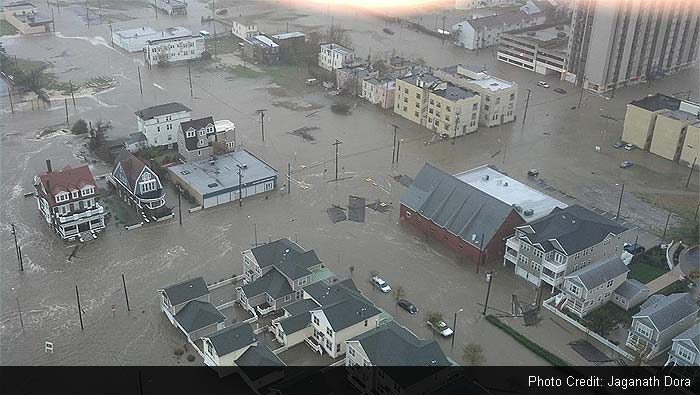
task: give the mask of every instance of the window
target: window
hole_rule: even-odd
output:
[[[439,102],[437,102],[436,105],[437,108],[441,108],[441,103]]]
[[[348,354],[349,354],[354,357],[355,355],[355,351],[353,347],[348,347]]]
[[[569,291],[573,293],[574,294],[578,295],[579,291],[579,288],[575,285],[570,283],[569,286]]]
[[[341,352],[341,345],[340,343],[336,345],[336,354]]]
[[[329,336],[333,336],[334,331],[329,327],[327,327],[326,332]]]
[[[510,101],[513,101],[515,97],[515,94],[513,93],[511,94],[510,95]]]
[[[314,324],[319,325],[320,325],[320,321],[317,316],[316,317],[314,314],[313,319]]]
[[[414,112],[414,116],[419,117],[419,113],[420,112],[416,111]]]
[[[434,105],[434,99],[430,99],[429,103],[432,105]]]
[[[500,98],[496,98],[495,105],[499,105],[500,103]]]
[[[433,108],[430,108],[429,111],[430,114],[433,114],[434,112]]]
[[[192,138],[196,136],[196,132],[194,130],[190,129],[189,128],[186,132],[186,137],[188,138]]]
[[[368,320],[365,320],[364,322],[364,326],[367,327],[368,325]]]
[[[471,120],[476,120],[477,116],[477,114],[475,111],[473,114],[472,112]]]
[[[435,122],[435,126],[439,126],[440,124],[439,120],[436,119]]]
[[[693,361],[695,357],[695,353],[682,346],[679,344],[677,345],[676,354],[679,356],[683,359],[689,362],[693,362]]]
[[[90,195],[94,193],[94,188],[90,187],[85,187],[82,191],[82,196],[86,196]]]
[[[446,112],[450,112],[451,110],[450,106],[448,104],[446,107]]]
[[[60,202],[64,201],[69,200],[70,196],[67,192],[66,192],[56,195],[55,198],[56,202]]]
[[[160,126],[157,127],[157,132],[160,132]]]
[[[653,331],[653,330],[645,325],[638,322],[636,328],[636,332],[640,334],[644,337],[650,339],[652,335]]]
[[[487,103],[485,106],[484,104],[484,110],[487,111],[488,111],[490,107],[489,106]]]
[[[421,97],[420,93],[416,93],[416,99],[420,99]]]
[[[155,179],[153,180],[152,180],[141,182],[141,193],[145,193],[156,190],[157,188],[157,184]]]
[[[608,288],[612,286],[613,284],[613,280],[609,280],[607,283],[606,287],[608,287]]]
[[[206,133],[204,129],[202,129],[199,131],[199,135],[201,136],[204,136]]]
[[[407,110],[407,106],[403,106],[403,111],[406,112]]]
[[[474,103],[472,107],[472,110],[475,111],[478,109],[478,103]]]
[[[79,192],[78,190],[74,190],[73,192],[72,190],[72,198],[74,199],[79,197]]]
[[[445,121],[450,121],[450,117],[449,116],[445,116]]]
[[[284,297],[284,301],[287,302],[291,300],[291,295],[287,295]]]

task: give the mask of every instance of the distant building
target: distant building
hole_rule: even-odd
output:
[[[329,43],[325,44],[321,44],[318,59],[318,65],[328,71],[334,72],[335,70],[352,63],[354,59],[354,52],[351,50],[334,43]]]
[[[497,126],[501,124],[511,122],[515,120],[515,106],[517,102],[518,86],[515,82],[506,81],[489,75],[484,69],[461,65],[457,65],[440,70],[435,70],[434,75],[446,81],[453,83],[478,95],[481,100],[479,108],[479,125],[488,127]]]
[[[255,36],[260,34],[258,27],[255,23],[244,18],[235,18],[232,22],[232,34],[242,40]]]
[[[256,35],[243,39],[243,55],[247,58],[259,63],[269,65],[279,64],[280,58],[280,46],[265,35]]]
[[[143,51],[148,40],[160,38],[162,33],[151,28],[152,27],[143,26],[145,27],[125,30],[116,30],[112,32],[112,40],[115,45],[120,47],[129,52],[138,52]]]
[[[347,65],[341,68],[335,69],[336,81],[336,87],[340,90],[348,93],[352,95],[361,96],[363,91],[363,82],[368,79],[379,77],[379,73],[377,70],[373,70],[367,65],[363,64],[361,65]]]
[[[514,228],[526,223],[514,207],[495,196],[489,194],[452,175],[426,163],[416,176],[412,184],[400,199],[400,219],[405,223],[412,225],[425,234],[449,246],[455,253],[477,264],[483,264],[500,260],[504,251],[503,240],[512,233]]]
[[[385,60],[383,62],[389,77],[398,78],[402,78],[412,74],[418,74],[430,71],[429,67],[417,64],[417,63],[407,60],[400,56],[390,56]]]
[[[98,196],[95,182],[92,173],[87,165],[74,168],[67,166],[57,172],[52,171],[51,160],[46,160],[47,172],[36,176],[34,180],[38,208],[43,218],[52,230],[64,239],[73,240],[78,239],[82,241],[95,238],[97,233],[105,227],[105,210],[97,201]]]
[[[569,20],[562,20],[557,22],[504,32],[500,35],[497,52],[497,60],[504,62],[544,75],[555,75],[560,80],[566,72],[567,49],[570,33]]]
[[[179,125],[178,136],[178,151],[182,159],[187,162],[206,159],[216,155],[224,154],[234,149],[234,142],[232,138],[235,131],[235,127],[232,122],[225,126],[219,121],[215,122],[211,116],[183,122]]]
[[[156,0],[156,6],[165,12],[170,15],[187,15],[187,2],[180,0]]]
[[[53,19],[49,19],[38,12],[38,8],[31,3],[20,1],[12,3],[5,4],[2,10],[5,20],[11,24],[22,34],[33,34],[50,32],[53,23]]]
[[[259,194],[274,191],[277,185],[278,172],[269,165],[245,149],[208,159],[169,167],[174,182],[185,190],[204,209],[226,203],[233,202]]]
[[[634,101],[627,106],[622,137],[623,141],[634,144],[643,149],[672,161],[691,166],[700,156],[700,104],[660,94]]]
[[[396,88],[396,80],[392,78],[376,79],[378,78],[371,78],[363,80],[362,93],[362,97],[369,101],[371,103],[379,106],[382,108],[393,108]]]
[[[428,107],[426,127],[430,129],[436,134],[445,135],[453,138],[475,132],[478,126],[480,97],[470,92],[448,82],[442,82],[429,91],[428,102]]]
[[[169,63],[188,60],[199,59],[206,49],[204,38],[200,35],[193,35],[188,29],[180,28],[166,29],[167,34],[163,33],[161,38],[153,38],[148,40],[144,48],[144,57],[147,64],[151,66],[163,63]]]
[[[115,190],[118,197],[126,202],[148,220],[157,220],[171,216],[172,212],[169,208],[165,206],[165,197],[166,193],[160,180],[157,174],[152,170],[142,161],[127,151],[123,151],[115,160],[115,165],[108,179],[108,185]]]
[[[416,123],[423,126],[427,126],[428,100],[428,96],[431,89],[443,81],[428,73],[410,75],[396,80],[396,90],[394,104],[394,112],[399,115]]]
[[[504,13],[473,19],[468,19],[452,26],[452,35],[457,45],[471,50],[489,47],[497,43],[500,34],[507,31],[545,23],[546,19],[545,13],[532,14],[528,14],[521,11],[510,11]]]
[[[191,110],[187,107],[180,103],[174,102],[158,105],[145,108],[136,112],[138,133],[144,134],[148,146],[154,147],[165,146],[172,149],[178,140],[178,129],[180,124],[191,119]]]
[[[467,10],[486,7],[503,6],[512,5],[518,2],[515,0],[455,0],[455,9],[460,10]]]
[[[279,52],[280,60],[287,63],[291,63],[301,56],[306,40],[306,34],[299,32],[289,32],[287,33],[282,33],[271,36],[274,42],[279,45]]]

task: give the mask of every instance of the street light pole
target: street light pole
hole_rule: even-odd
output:
[[[494,273],[494,271],[490,271],[486,273],[486,277],[488,284],[486,297],[484,305],[484,309],[481,316],[485,316],[486,314],[490,292],[492,280]]]
[[[451,349],[455,348],[454,347],[454,343],[456,335],[456,328],[457,314],[463,312],[463,310],[461,307],[459,310],[454,313],[453,329],[453,333],[451,341]]]
[[[393,140],[392,159],[392,164],[395,163],[396,159],[396,152],[397,136],[397,132],[399,128],[399,126],[395,124],[391,124],[390,127],[391,125],[394,129]]]
[[[615,220],[618,220],[620,215],[621,206],[623,197],[624,189],[624,184],[623,182],[621,189],[617,211],[616,218],[615,216]]]
[[[339,180],[338,179],[338,146],[343,143],[339,140],[337,139],[336,138],[335,143],[331,144],[335,146],[335,181]]]
[[[239,189],[239,207],[242,207],[242,190],[243,186],[242,183],[242,179],[241,166],[239,165],[237,165],[238,169]]]

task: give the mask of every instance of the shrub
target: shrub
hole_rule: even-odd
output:
[[[570,366],[567,362],[533,342],[506,324],[502,322],[496,317],[492,315],[486,316],[486,320],[508,334],[521,344],[535,353],[554,366]]]
[[[74,134],[78,135],[87,134],[89,131],[88,125],[86,121],[82,119],[80,119],[75,122],[71,128],[71,132]]]

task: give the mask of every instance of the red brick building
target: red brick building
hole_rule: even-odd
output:
[[[515,208],[490,195],[431,165],[426,163],[417,175],[413,183],[400,199],[400,219],[447,245],[458,254],[476,263],[481,251],[483,264],[502,260],[505,249],[505,239],[514,233],[514,228],[526,223]]]

